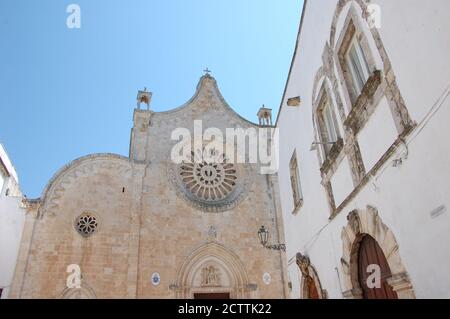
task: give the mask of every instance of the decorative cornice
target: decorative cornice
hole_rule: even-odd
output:
[[[54,216],[59,205],[59,200],[62,196],[67,186],[71,184],[76,179],[81,176],[86,176],[92,174],[92,172],[100,168],[106,168],[113,169],[118,174],[131,175],[131,163],[129,158],[114,154],[104,153],[102,154],[94,154],[82,157],[71,162],[59,170],[52,178],[44,189],[41,199],[38,214],[38,218],[42,218],[44,213],[49,213],[50,216]]]

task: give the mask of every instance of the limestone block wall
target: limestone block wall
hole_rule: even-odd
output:
[[[128,269],[128,242],[130,235],[130,210],[132,202],[131,175],[131,166],[127,159],[106,155],[86,157],[76,161],[61,171],[50,184],[45,193],[44,201],[31,229],[30,244],[28,254],[16,269],[15,293],[18,298],[60,298],[66,289],[67,267],[72,264],[80,265],[83,285],[92,288],[98,298],[126,297],[126,280]],[[76,217],[87,212],[94,214],[98,219],[98,230],[87,239],[80,235],[74,228]],[[23,275],[16,272],[23,268]]]

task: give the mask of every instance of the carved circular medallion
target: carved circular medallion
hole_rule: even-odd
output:
[[[88,237],[95,233],[97,230],[98,225],[98,221],[97,217],[90,213],[83,213],[83,214],[77,217],[75,221],[75,227],[76,231],[84,237]]]

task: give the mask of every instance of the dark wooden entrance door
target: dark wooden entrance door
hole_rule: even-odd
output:
[[[230,294],[228,293],[194,293],[194,299],[208,299],[212,300],[215,299],[230,299]]]
[[[306,287],[307,291],[306,291],[308,300],[309,299],[320,299],[319,296],[319,295],[315,282],[313,278],[309,276],[308,276],[305,278],[306,282]]]
[[[366,299],[398,299],[397,294],[387,282],[387,281],[391,276],[391,271],[386,258],[381,248],[373,237],[366,235],[361,241],[358,254],[358,272],[359,282],[363,292],[363,297]],[[367,278],[372,274],[367,272],[367,267],[372,264],[379,265],[381,270],[381,282],[380,288],[369,288],[367,285]]]

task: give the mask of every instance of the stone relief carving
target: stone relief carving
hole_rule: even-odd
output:
[[[217,227],[215,226],[210,226],[209,230],[208,228],[207,240],[210,241],[215,241],[217,238]]]
[[[202,279],[201,286],[204,287],[216,287],[221,286],[221,277],[220,270],[219,270],[213,266],[207,266],[202,269]]]

